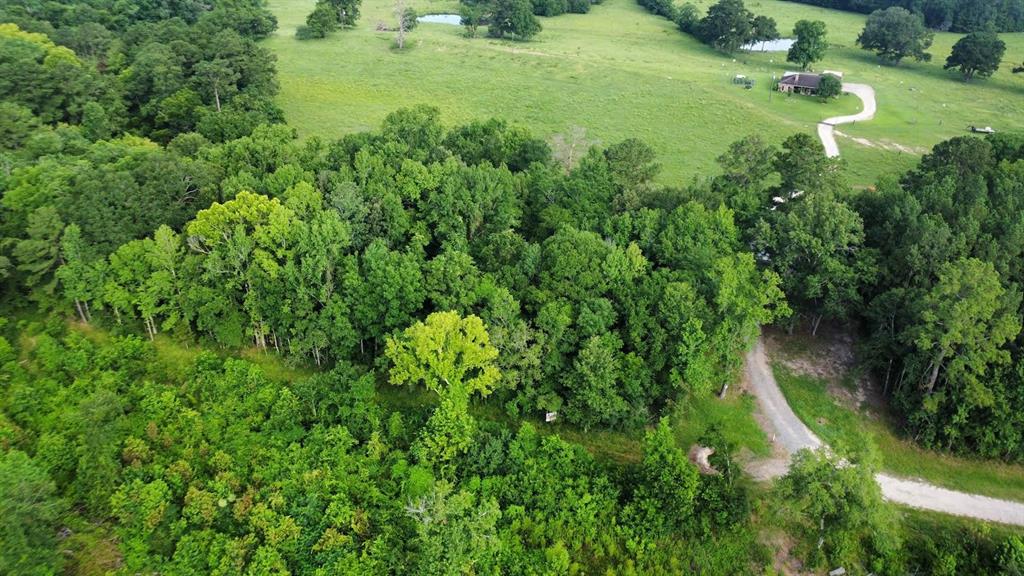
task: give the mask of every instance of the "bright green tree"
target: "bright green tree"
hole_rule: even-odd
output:
[[[415,573],[430,576],[453,576],[476,573],[478,565],[494,556],[498,549],[496,527],[502,512],[494,499],[486,499],[465,491],[453,492],[450,484],[440,480],[429,494],[406,506],[406,512],[415,522],[417,536],[416,541],[418,552]]]
[[[803,540],[802,551],[810,566],[827,567],[843,566],[852,571],[855,566],[876,574],[903,574],[900,531],[894,515],[882,500],[880,489],[873,476],[874,471],[870,461],[848,462],[837,457],[804,449],[796,454],[788,472],[779,482],[778,487],[784,502],[781,516]]]
[[[79,226],[72,224],[66,227],[62,236],[60,254],[62,263],[56,274],[65,297],[73,302],[80,319],[83,323],[91,323],[91,316],[89,302],[100,299],[100,293],[103,283],[101,271],[92,263],[88,260],[86,248],[83,243]]]
[[[472,395],[488,396],[502,376],[496,365],[498,350],[490,344],[489,337],[482,320],[475,316],[462,317],[456,312],[437,312],[428,316],[425,322],[418,322],[409,327],[398,337],[388,337],[385,354],[392,364],[390,371],[390,382],[395,385],[413,385],[421,383],[440,398],[440,405],[428,421],[419,439],[419,452],[423,458],[444,466],[470,446],[475,423],[468,411],[468,404]]]
[[[633,504],[641,522],[643,531],[658,535],[666,534],[686,526],[694,514],[694,500],[698,488],[699,478],[697,469],[689,460],[686,454],[677,444],[673,430],[667,418],[662,418],[656,427],[645,434],[643,445],[643,455],[640,467],[639,481],[633,499]]]

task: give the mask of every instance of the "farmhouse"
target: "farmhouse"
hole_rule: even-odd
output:
[[[813,95],[818,92],[822,77],[825,74],[833,75],[841,79],[843,74],[831,71],[825,71],[820,74],[804,72],[800,72],[786,71],[782,76],[778,84],[778,91],[786,93],[794,93],[808,95]]]

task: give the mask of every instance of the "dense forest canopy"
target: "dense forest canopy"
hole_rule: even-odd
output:
[[[751,486],[734,459],[737,449],[714,423],[700,435],[714,473],[699,474],[669,423],[677,408],[710,398],[735,380],[745,352],[764,324],[815,329],[823,321],[857,321],[866,334],[865,354],[910,433],[927,447],[1024,460],[1024,370],[1019,349],[1024,137],[956,138],[937,147],[914,170],[865,192],[850,189],[842,167],[810,134],[796,134],[777,146],[752,135],[723,150],[717,171],[678,188],[657,186],[655,152],[635,138],[590,150],[570,161],[558,162],[550,143],[496,118],[449,127],[430,105],[394,111],[373,131],[300,141],[276,108],[274,59],[258,42],[277,23],[261,2],[16,2],[0,7],[0,277],[3,281],[0,367],[0,574],[582,574],[748,574],[766,571],[774,558],[753,524],[765,518],[797,539],[792,549],[812,567],[892,574],[952,567],[974,573],[1011,573],[1024,563],[1022,542],[944,528],[904,541],[872,477],[873,456],[804,454],[774,490]],[[561,429],[627,433],[642,439],[633,458],[603,459],[552,432]],[[705,27],[736,18],[768,35],[775,25],[728,1]],[[549,411],[567,428],[541,427]]]

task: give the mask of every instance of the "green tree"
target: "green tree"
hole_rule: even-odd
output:
[[[83,110],[81,126],[84,134],[87,138],[94,141],[108,139],[113,133],[113,128],[112,123],[103,107],[99,102],[91,101],[84,105]]]
[[[938,273],[938,281],[921,301],[918,324],[906,333],[923,362],[920,384],[926,395],[931,395],[943,382],[965,390],[967,399],[974,404],[986,404],[992,401],[985,375],[992,364],[1009,362],[1009,354],[1002,346],[1020,334],[1021,323],[1015,312],[1020,304],[1020,293],[1003,288],[1000,276],[991,263],[972,258],[962,259],[942,265]]]
[[[659,536],[679,530],[690,523],[694,514],[694,500],[697,493],[699,478],[697,469],[689,460],[686,454],[677,444],[673,430],[667,418],[662,418],[655,429],[646,432],[643,443],[643,456],[640,466],[639,481],[633,497],[632,505],[639,516],[639,529],[647,533]]]
[[[787,61],[800,65],[803,70],[809,69],[810,65],[823,59],[828,48],[826,24],[821,21],[800,20],[796,23],[793,33],[796,38],[787,55]]]
[[[234,69],[229,61],[224,59],[216,59],[197,63],[193,71],[200,91],[212,96],[217,112],[222,113],[222,99],[226,100],[238,92],[238,82],[241,78],[240,74]]]
[[[1012,535],[1006,539],[999,552],[998,561],[1000,567],[1007,576],[1018,576],[1024,573],[1024,541],[1020,536]]]
[[[682,32],[696,35],[699,29],[698,27],[701,18],[699,10],[694,4],[687,2],[680,7],[676,16],[675,21]]]
[[[338,13],[329,3],[323,0],[318,0],[313,10],[306,18],[306,29],[308,34],[314,38],[324,38],[330,33],[336,30],[339,26]]]
[[[707,14],[700,22],[698,26],[699,36],[703,42],[723,51],[730,53],[734,52],[753,39],[754,31],[753,22],[754,16],[746,9],[742,0],[721,0],[710,7]]]
[[[566,417],[586,430],[596,425],[614,426],[622,424],[626,420],[630,408],[629,404],[620,392],[623,374],[622,342],[614,333],[606,333],[599,336],[593,336],[584,343],[574,364],[574,369],[570,377],[569,392],[570,396],[566,408]]]
[[[849,571],[859,566],[865,572],[894,575],[903,573],[900,532],[895,518],[883,502],[871,463],[865,461],[845,462],[836,457],[804,449],[796,454],[787,475],[779,481],[778,488],[784,501],[783,508],[779,513],[783,520],[803,536],[802,551],[810,566],[824,567],[845,566]]]
[[[765,42],[775,40],[780,37],[777,27],[776,21],[772,18],[762,15],[755,15],[751,22],[751,42]]]
[[[40,467],[22,451],[10,450],[0,453],[0,540],[3,544],[0,548],[0,572],[13,575],[46,576],[59,573],[62,565],[62,557],[58,550],[57,531],[65,509],[64,505],[57,495],[54,483]]]
[[[453,576],[477,573],[477,567],[496,555],[498,537],[496,526],[502,512],[494,500],[476,496],[464,490],[453,494],[451,485],[442,481],[437,483],[429,494],[406,506],[405,511],[415,522],[417,537],[415,542],[418,552],[415,573],[430,576]]]
[[[810,316],[812,323],[812,333],[816,333],[821,319],[825,317],[842,320],[856,315],[861,302],[860,291],[873,283],[876,270],[873,252],[863,249],[864,233],[861,217],[846,204],[826,194],[813,194],[805,199],[797,200],[795,206],[789,210],[772,212],[769,220],[759,222],[755,234],[755,246],[768,260],[770,266],[782,279],[782,288],[790,304],[801,313]]]
[[[842,193],[846,188],[840,166],[836,160],[826,156],[824,148],[819,139],[807,133],[797,133],[783,141],[782,148],[776,155],[774,165],[781,178],[781,183],[778,188],[779,196],[788,199],[806,194],[823,193]]]
[[[60,254],[62,263],[56,274],[65,297],[73,302],[80,319],[83,323],[91,323],[90,301],[100,301],[100,291],[103,285],[102,275],[93,264],[89,262],[85,246],[82,241],[80,230],[77,225],[72,224],[66,227],[62,236]]]
[[[1006,49],[1005,43],[993,32],[972,32],[957,41],[945,63],[944,69],[957,68],[961,73],[965,81],[969,81],[976,76],[984,78],[988,77],[998,70]]]
[[[742,230],[749,229],[771,203],[771,194],[768,189],[770,184],[769,177],[775,173],[774,159],[777,153],[776,149],[766,143],[757,135],[752,135],[729,145],[727,152],[718,157],[717,161],[723,172],[713,179],[710,189],[709,205],[722,204],[731,209],[738,227]]]
[[[456,312],[435,312],[427,317],[426,322],[418,322],[407,328],[400,337],[388,337],[385,354],[392,364],[389,374],[393,385],[413,385],[421,383],[440,397],[440,404],[428,421],[419,438],[419,452],[424,459],[444,467],[470,446],[475,425],[473,417],[468,413],[468,404],[472,394],[489,395],[502,376],[496,365],[498,351],[491,344],[482,320],[475,316],[460,317]]]
[[[460,7],[459,11],[461,24],[465,29],[466,36],[474,39],[477,35],[479,26],[484,23],[487,15],[485,5],[481,4],[470,5],[465,3],[460,3]]]
[[[531,0],[495,0],[494,6],[488,26],[488,36],[499,38],[510,36],[518,40],[528,40],[541,31],[541,24],[534,15]]]
[[[895,65],[908,56],[918,61],[929,61],[932,55],[925,51],[931,46],[934,34],[926,28],[920,16],[900,7],[891,7],[884,10],[875,11],[868,17],[865,27],[857,39],[857,44],[867,50],[873,50],[886,62]]]
[[[244,314],[255,346],[266,349],[268,342],[276,346],[277,340],[273,327],[268,321],[281,308],[276,293],[281,281],[284,267],[293,253],[292,237],[297,227],[295,214],[278,200],[242,191],[231,201],[215,204],[199,213],[186,227],[189,246],[193,252],[202,256],[202,281],[207,288],[222,294],[224,306],[206,306],[208,315],[200,316],[200,330],[215,332],[228,324],[239,325],[239,314]]]
[[[614,201],[617,209],[624,211],[630,211],[640,207],[644,193],[649,189],[652,180],[660,170],[660,166],[656,161],[656,153],[650,146],[640,140],[632,138],[608,147],[604,152],[612,177],[620,191]]]
[[[422,269],[422,256],[412,252],[399,252],[388,249],[382,240],[376,239],[366,248],[359,259],[359,265],[347,271],[345,283],[352,296],[353,319],[362,340],[371,340],[374,346],[390,331],[410,324],[414,314],[422,307],[425,297]]]
[[[26,229],[26,238],[15,242],[12,251],[17,270],[23,275],[24,284],[38,300],[52,295],[56,284],[56,278],[53,274],[60,265],[60,239],[64,229],[64,225],[55,207],[48,205],[40,208],[29,214]]]
[[[340,26],[354,26],[360,15],[360,8],[361,0],[317,0],[325,2],[335,9],[337,16],[337,21]]]
[[[842,82],[837,76],[830,74],[822,74],[817,94],[820,98],[824,101],[838,97],[842,92]]]

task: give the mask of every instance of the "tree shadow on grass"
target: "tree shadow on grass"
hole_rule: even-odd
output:
[[[1024,94],[1023,88],[1006,83],[1002,78],[977,78],[969,82],[965,82],[956,70],[944,70],[934,55],[932,62],[918,62],[911,60],[905,60],[898,64],[891,64],[879,58],[875,53],[860,49],[850,48],[843,51],[844,56],[870,66],[876,66],[884,70],[903,73],[924,78],[929,78],[944,82],[951,82],[958,86],[983,86],[1017,96]],[[1000,71],[995,74],[1001,74],[1006,72]]]

